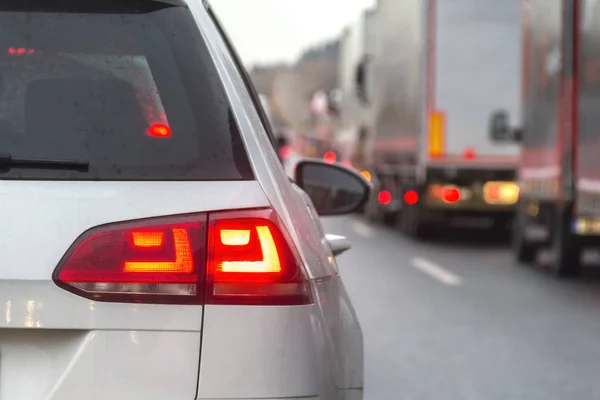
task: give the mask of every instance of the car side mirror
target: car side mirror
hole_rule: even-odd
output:
[[[489,134],[492,140],[498,142],[520,142],[522,139],[522,130],[518,128],[511,128],[508,113],[504,110],[497,110],[490,116],[489,125]]]
[[[317,212],[321,216],[349,214],[358,210],[365,204],[369,197],[372,185],[358,172],[339,164],[329,164],[317,159],[302,160],[296,165],[295,174],[296,184],[304,190],[311,199]]]

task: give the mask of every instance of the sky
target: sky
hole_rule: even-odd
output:
[[[345,26],[357,20],[362,10],[374,5],[375,0],[209,0],[221,20],[245,64],[250,65],[280,62],[294,62],[305,48],[339,36]]]

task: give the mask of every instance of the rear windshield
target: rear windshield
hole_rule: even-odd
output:
[[[72,170],[14,163],[8,168],[0,167],[0,179],[129,180],[245,180],[253,178],[246,153],[222,86],[205,44],[188,8],[151,1],[96,2],[87,0],[78,2],[22,0],[0,4],[0,152],[9,154],[14,159],[76,160],[90,162],[87,170]]]

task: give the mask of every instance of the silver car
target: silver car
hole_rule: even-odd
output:
[[[333,257],[350,248],[344,237],[325,235],[317,215],[349,214],[363,205],[370,191],[369,183],[351,169],[314,160],[302,160],[296,167],[295,183],[288,179],[272,146],[274,140],[259,101],[246,73],[209,6],[198,1],[102,0],[5,0],[0,8],[0,185],[3,233],[0,253],[0,400],[330,399],[361,399],[363,390],[363,345],[361,329]]]

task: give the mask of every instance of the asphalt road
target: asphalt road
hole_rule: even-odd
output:
[[[512,399],[575,400],[600,399],[600,274],[592,269],[576,280],[560,281],[542,269],[516,264],[512,258],[505,240],[490,239],[489,230],[459,235],[453,230],[431,243],[417,243],[388,228],[371,225],[359,217],[324,219],[326,232],[347,235],[353,243],[353,249],[339,258],[341,273],[360,318],[365,338],[365,400],[395,399],[478,400]]]

